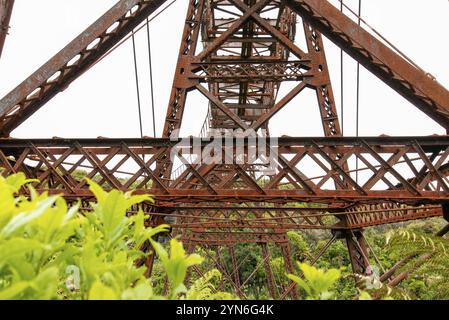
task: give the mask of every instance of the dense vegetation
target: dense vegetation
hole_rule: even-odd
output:
[[[0,176],[0,299],[221,299],[236,299],[231,287],[220,282],[222,275],[206,257],[210,254],[203,249],[194,254],[187,255],[181,243],[174,239],[163,245],[153,240],[154,236],[168,231],[168,226],[164,225],[154,228],[145,228],[145,214],[141,211],[134,215],[126,216],[127,209],[144,201],[153,201],[149,196],[136,196],[115,190],[108,192],[102,190],[94,181],[88,181],[97,201],[92,204],[93,211],[81,212],[78,204],[69,208],[63,197],[37,193],[22,173],[4,178]],[[399,288],[392,290],[381,284],[375,276],[364,280],[368,284],[362,292],[355,288],[345,245],[341,242],[334,243],[314,267],[307,264],[315,252],[323,246],[329,235],[325,231],[293,232],[289,234],[294,257],[297,262],[295,275],[286,275],[283,261],[276,247],[271,248],[273,256],[270,262],[277,284],[286,285],[290,279],[297,283],[303,299],[449,299],[449,287],[447,279],[449,264],[447,240],[434,238],[432,234],[444,223],[439,218],[400,226],[378,228],[367,231],[367,238],[379,258],[378,275],[381,268],[388,269],[405,256],[411,256],[412,272]],[[245,256],[246,262],[239,269],[243,280],[253,273],[262,258],[257,246],[249,244],[236,247],[236,256]],[[269,296],[265,288],[265,273],[262,267],[244,289],[247,298],[265,299]],[[149,255],[140,250],[141,246],[149,241],[158,255],[151,280],[144,277],[145,267],[138,267],[137,261]],[[190,280],[186,281],[187,271],[200,266],[206,272],[199,277],[192,271]],[[18,190],[28,188],[30,197],[17,196]],[[424,253],[428,259],[423,262],[418,260]],[[224,260],[230,260],[229,256],[224,255]]]

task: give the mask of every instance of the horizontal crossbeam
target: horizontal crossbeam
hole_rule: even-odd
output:
[[[215,201],[222,202],[242,202],[247,201],[281,203],[303,202],[336,203],[351,203],[355,201],[397,201],[410,204],[439,203],[447,201],[449,168],[449,137],[439,137],[363,138],[279,138],[277,150],[280,161],[275,161],[274,174],[252,175],[251,170],[260,171],[261,164],[247,163],[243,166],[230,163],[234,157],[219,157],[214,160],[214,170],[203,170],[202,164],[185,167],[188,172],[176,181],[159,178],[156,172],[157,159],[183,145],[184,162],[189,158],[185,154],[187,150],[192,151],[191,142],[199,143],[203,151],[209,148],[210,139],[190,139],[175,141],[164,139],[82,139],[17,140],[7,139],[0,140],[0,167],[4,168],[3,175],[19,171],[26,172],[29,178],[40,178],[44,180],[36,186],[38,190],[64,194],[71,198],[91,196],[82,177],[86,176],[97,179],[106,190],[112,187],[125,191],[138,187],[135,193],[151,193],[161,202],[172,201],[194,203]],[[363,177],[356,181],[353,177],[355,171],[334,159],[340,154],[344,154],[348,163],[362,157],[370,166],[357,168]],[[236,139],[215,139],[225,146],[230,146]],[[248,148],[243,148],[247,158]],[[345,185],[340,181],[352,181]],[[305,156],[294,158],[298,153]],[[244,140],[243,146],[250,141]],[[275,146],[270,146],[272,153]],[[336,183],[341,186],[335,189]]]

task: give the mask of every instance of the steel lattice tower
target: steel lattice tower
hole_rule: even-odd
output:
[[[325,249],[338,238],[346,242],[354,274],[371,274],[369,246],[363,235],[363,228],[379,225],[439,216],[449,219],[447,205],[449,190],[449,136],[415,137],[343,137],[322,39],[324,35],[368,70],[443,127],[449,130],[449,92],[431,77],[368,32],[325,0],[190,0],[162,137],[135,139],[11,139],[9,134],[64,88],[68,86],[167,1],[163,0],[121,0],[109,11],[15,89],[0,101],[0,166],[5,168],[3,174],[21,171],[42,182],[34,184],[37,190],[64,194],[68,200],[82,199],[86,203],[93,198],[84,181],[77,179],[75,173],[84,169],[89,178],[97,177],[102,187],[155,195],[156,206],[148,206],[151,226],[169,221],[173,226],[172,236],[179,236],[191,253],[197,247],[205,247],[216,253],[210,258],[241,297],[245,297],[243,287],[251,279],[241,279],[235,247],[245,243],[259,244],[263,259],[258,267],[265,269],[268,291],[273,298],[297,297],[293,285],[279,289],[270,266],[270,245],[278,245],[288,273],[294,271],[287,234],[290,230],[329,229],[333,234]],[[250,157],[251,148],[260,140],[270,140],[269,121],[305,90],[315,91],[323,132],[322,138],[278,137],[276,146],[268,144],[268,153],[276,152],[275,168],[268,175],[262,159]],[[200,137],[185,139],[178,136],[186,109],[187,95],[196,90],[207,99],[209,111]],[[225,152],[215,152],[213,163],[197,163],[177,149],[181,145],[191,152],[194,141],[204,153],[212,141],[221,143],[221,151],[232,150],[234,155],[229,158]],[[243,133],[242,162],[236,158],[236,129]],[[294,42],[299,32],[304,34],[307,46],[302,48]],[[292,88],[286,95],[279,97],[280,87],[288,82]],[[230,258],[230,272],[222,259],[224,248]],[[4,10],[0,16],[3,27],[10,16]],[[366,172],[361,179],[354,178],[359,171]],[[146,263],[151,271],[153,262],[151,257]],[[356,159],[363,166],[353,168]]]

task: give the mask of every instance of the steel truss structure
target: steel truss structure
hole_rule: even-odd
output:
[[[289,230],[328,229],[333,236],[314,261],[338,238],[346,241],[354,273],[364,275],[371,274],[369,246],[363,236],[363,228],[392,223],[443,216],[448,220],[449,170],[449,136],[415,137],[343,137],[327,65],[322,35],[328,38],[367,69],[443,127],[449,130],[449,92],[430,76],[409,62],[325,0],[190,0],[162,138],[122,139],[10,139],[10,133],[87,70],[167,1],[163,0],[122,0],[15,89],[0,101],[0,164],[5,175],[20,171],[40,181],[34,185],[39,192],[62,193],[69,200],[82,199],[87,206],[92,197],[80,173],[99,182],[103,188],[154,194],[157,204],[146,208],[151,216],[149,226],[169,221],[173,227],[172,236],[179,236],[191,253],[197,247],[207,247],[206,253],[215,252],[211,259],[240,297],[245,298],[244,288],[258,270],[245,280],[238,274],[241,263],[236,254],[236,247],[245,243],[259,244],[263,259],[257,268],[265,268],[268,292],[274,298],[297,297],[294,285],[283,287],[275,281],[270,263],[270,244],[279,246],[287,272],[294,271],[287,234]],[[261,139],[270,141],[269,121],[304,90],[315,90],[324,138],[282,137],[277,139],[277,144],[268,144],[268,153],[277,154],[269,175],[261,158],[252,159],[250,153]],[[199,92],[209,101],[209,109],[201,137],[184,139],[178,136],[185,112],[187,95],[194,90]],[[5,37],[13,1],[1,0],[0,50]],[[193,145],[198,145],[201,152],[209,152],[210,143],[221,146],[214,151],[214,162],[205,164],[192,160]],[[239,155],[236,136],[229,132],[241,129],[244,142]],[[307,48],[301,48],[294,42],[299,31],[304,33]],[[285,96],[278,98],[281,85],[286,82],[293,83],[292,88]],[[393,270],[382,277],[384,281],[398,282]],[[227,249],[231,266],[223,262],[223,249]],[[154,257],[146,261],[150,274]],[[181,166],[175,167],[174,156]],[[449,227],[439,232],[442,237]],[[236,154],[245,161],[239,163]]]

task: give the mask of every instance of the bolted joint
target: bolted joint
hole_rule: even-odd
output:
[[[179,57],[174,82],[174,87],[184,89],[190,89],[194,87],[199,84],[199,80],[195,79],[192,79],[195,75],[193,71],[192,61],[192,57],[183,55]]]

